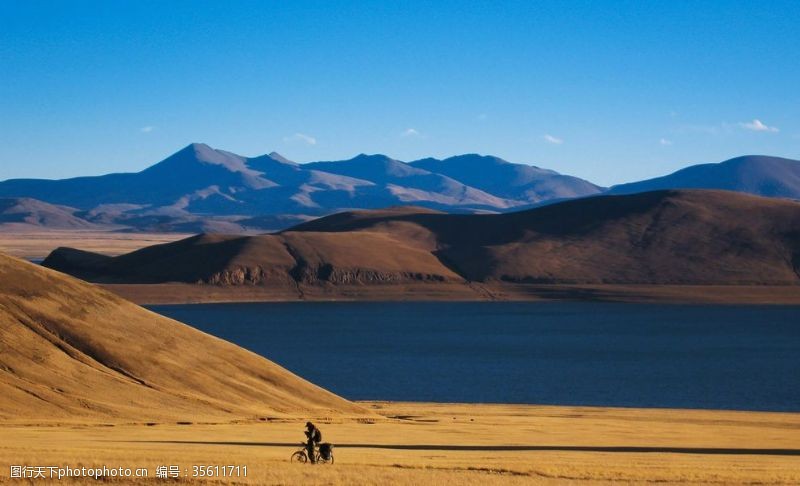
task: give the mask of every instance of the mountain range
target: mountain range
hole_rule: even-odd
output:
[[[411,205],[455,213],[499,213],[517,211],[558,201],[607,193],[624,194],[657,189],[701,188],[730,190],[771,197],[800,198],[800,161],[763,156],[745,156],[722,163],[693,166],[661,178],[605,188],[579,178],[529,165],[509,162],[497,157],[472,154],[460,155],[441,160],[432,158],[403,162],[384,155],[360,155],[348,160],[297,164],[275,153],[248,158],[195,142],[139,173],[112,174],[59,180],[15,179],[0,182],[0,224],[17,223],[45,227],[78,227],[152,231],[238,233],[278,230],[322,216],[351,209],[374,209],[398,205]]]

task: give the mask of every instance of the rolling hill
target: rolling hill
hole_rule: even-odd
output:
[[[278,285],[371,285],[416,282],[612,283],[623,284],[751,284],[794,285],[800,283],[800,203],[720,191],[663,191],[617,196],[601,196],[574,200],[514,213],[496,214],[447,214],[420,208],[392,208],[388,210],[345,212],[304,223],[276,235],[246,236],[203,235],[110,258],[69,249],[56,249],[42,264],[56,269],[104,282],[171,282]]]
[[[0,228],[7,229],[18,229],[46,227],[52,229],[76,229],[80,230],[95,229],[97,225],[75,215],[76,209],[63,206],[52,205],[35,199],[27,198],[0,198]]]
[[[608,193],[615,194],[625,194],[664,189],[716,189],[734,191],[769,197],[800,199],[800,161],[784,158],[752,155],[731,159],[724,162],[691,166],[666,176],[612,187]]]
[[[366,413],[363,409],[296,376],[275,364],[241,348],[139,307],[97,287],[47,269],[0,254],[0,421],[38,423],[69,421],[114,422],[177,421],[255,419],[259,417],[357,415]]]

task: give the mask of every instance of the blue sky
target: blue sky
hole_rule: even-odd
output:
[[[265,2],[142,1],[87,2],[0,1],[0,179],[16,177],[56,178],[142,169],[193,141],[247,155],[276,151],[299,162],[348,158],[360,152],[384,153],[402,160],[476,152],[550,168],[607,185],[660,175],[693,163],[721,161],[734,156],[755,153],[800,158],[800,10],[795,2],[614,2],[610,1],[506,2]]]

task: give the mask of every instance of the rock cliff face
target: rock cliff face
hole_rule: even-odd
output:
[[[328,264],[312,269],[307,267],[300,272],[298,280],[304,283],[311,284],[327,283],[336,284],[386,284],[416,282],[442,282],[447,279],[441,275],[406,272],[384,272],[371,270],[357,269],[352,270],[338,269]]]
[[[276,280],[283,280],[285,275],[279,272],[266,271],[259,265],[254,267],[241,267],[229,269],[212,274],[205,280],[201,279],[196,283],[204,283],[220,285],[229,285],[262,284]]]
[[[336,268],[330,264],[323,264],[317,267],[309,267],[301,264],[288,273],[296,282],[306,284],[338,284],[355,285],[388,284],[418,282],[443,282],[447,280],[445,276],[436,274],[407,272],[385,272],[373,270],[357,269],[344,269]],[[211,274],[207,279],[200,279],[195,283],[201,283],[219,285],[257,285],[288,282],[287,275],[279,272],[266,271],[260,266],[254,267],[238,267]]]

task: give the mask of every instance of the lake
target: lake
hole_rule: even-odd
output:
[[[310,381],[350,399],[455,402],[474,402],[793,411],[800,411],[800,306],[712,306],[587,303],[397,303],[279,303],[170,305],[148,306],[151,310],[189,324],[269,358]]]

